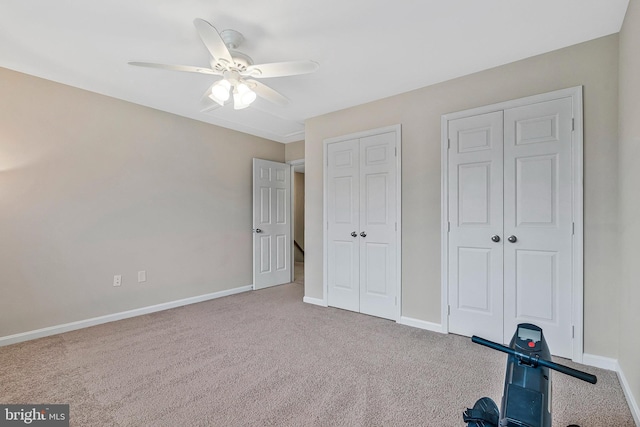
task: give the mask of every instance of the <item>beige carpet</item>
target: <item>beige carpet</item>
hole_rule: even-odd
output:
[[[471,343],[469,338],[433,333],[350,312],[304,304],[302,284],[294,283],[247,293],[0,348],[0,403],[70,403],[72,426],[462,426],[461,412],[482,395],[500,399],[506,356]],[[615,373],[597,369],[581,367],[599,377],[595,386],[556,373],[553,378],[554,426],[635,426]]]

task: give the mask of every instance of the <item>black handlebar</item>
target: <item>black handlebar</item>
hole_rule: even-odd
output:
[[[486,346],[495,350],[503,352],[516,357],[525,364],[537,367],[538,365],[546,367],[593,384],[597,383],[597,376],[581,371],[534,356],[525,353],[519,352],[509,347],[475,336],[472,336],[472,342]]]

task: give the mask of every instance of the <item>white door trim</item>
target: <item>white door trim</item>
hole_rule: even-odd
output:
[[[396,208],[397,227],[396,240],[396,281],[397,309],[395,321],[398,322],[402,314],[402,269],[401,238],[402,234],[401,211],[402,204],[401,195],[401,124],[389,126],[326,139],[323,142],[323,291],[322,306],[328,306],[328,206],[328,172],[327,168],[328,156],[328,144],[355,139],[391,132],[395,132],[396,138],[395,144],[396,152],[396,195],[397,199]]]
[[[584,284],[583,261],[583,211],[584,207],[583,198],[583,86],[574,87],[471,109],[442,115],[441,120],[441,268],[441,321],[443,333],[449,333],[448,312],[448,261],[448,226],[449,213],[448,208],[448,148],[449,144],[448,131],[448,121],[461,118],[568,97],[572,97],[574,126],[572,142],[572,173],[573,209],[572,215],[575,228],[573,238],[572,305],[572,324],[574,328],[574,338],[572,356],[573,361],[582,363],[584,342]]]

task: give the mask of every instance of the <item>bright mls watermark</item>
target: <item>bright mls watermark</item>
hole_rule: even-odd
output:
[[[69,427],[69,404],[0,404],[0,427],[21,426],[27,425],[41,427]]]

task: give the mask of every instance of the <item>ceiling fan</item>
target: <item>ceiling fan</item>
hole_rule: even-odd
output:
[[[130,65],[213,75],[223,77],[211,85],[204,96],[212,100],[219,105],[223,107],[233,94],[234,109],[242,109],[247,107],[259,96],[273,103],[285,106],[289,101],[286,97],[270,87],[255,79],[291,76],[311,73],[316,71],[320,66],[312,60],[306,60],[261,64],[255,65],[250,57],[235,50],[245,38],[240,33],[234,30],[225,30],[219,33],[214,26],[202,19],[196,17],[194,24],[201,39],[211,55],[210,68],[196,66],[163,64],[144,62],[129,62]],[[212,110],[212,106],[202,111]]]

